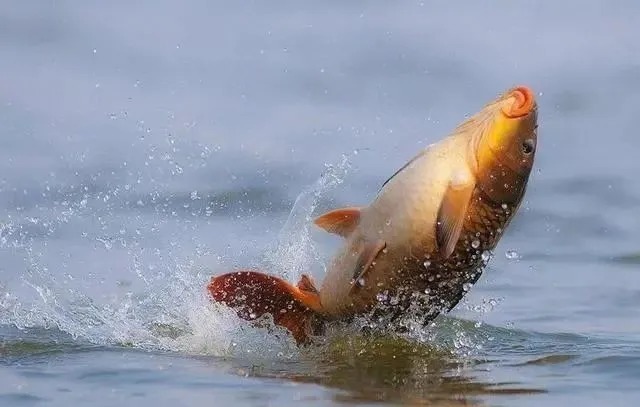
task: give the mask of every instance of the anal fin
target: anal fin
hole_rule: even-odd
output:
[[[318,321],[318,312],[322,309],[318,293],[297,287],[277,277],[254,271],[237,271],[212,278],[207,288],[213,300],[236,309],[238,316],[246,320],[251,321],[259,318],[266,314],[270,314],[273,318],[274,323],[289,330],[299,344],[307,342],[314,329],[314,321]]]

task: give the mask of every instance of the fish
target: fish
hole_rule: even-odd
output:
[[[366,205],[334,209],[315,218],[316,226],[339,237],[344,242],[329,263],[322,284],[318,287],[309,275],[303,274],[296,286],[282,278],[251,269],[235,271],[211,278],[207,288],[212,301],[234,308],[241,318],[252,321],[269,314],[275,324],[288,330],[299,345],[311,342],[328,322],[339,320],[348,321],[359,315],[376,313],[392,321],[413,309],[425,325],[439,315],[453,309],[482,274],[497,244],[519,209],[526,191],[537,148],[538,116],[537,102],[531,87],[522,85],[513,87],[499,95],[456,127],[447,136],[423,149],[383,183],[373,201]]]

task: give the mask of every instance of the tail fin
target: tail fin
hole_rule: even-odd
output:
[[[297,287],[279,278],[254,271],[237,271],[212,278],[207,288],[214,301],[219,302],[236,309],[239,316],[244,319],[250,321],[259,318],[265,314],[271,314],[275,324],[286,328],[292,333],[298,344],[305,343],[318,327],[321,320],[318,313],[321,309],[318,293],[310,279],[304,275]]]

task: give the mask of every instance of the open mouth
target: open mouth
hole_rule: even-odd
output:
[[[508,100],[512,100],[512,104],[506,104],[502,108],[502,112],[509,118],[518,118],[526,115],[530,113],[534,107],[535,99],[534,95],[531,89],[525,86],[518,86],[512,90],[508,97]]]

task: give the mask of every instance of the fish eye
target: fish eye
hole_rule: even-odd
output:
[[[522,144],[522,152],[523,154],[528,156],[529,155],[534,151],[534,143],[532,139],[526,139]]]

